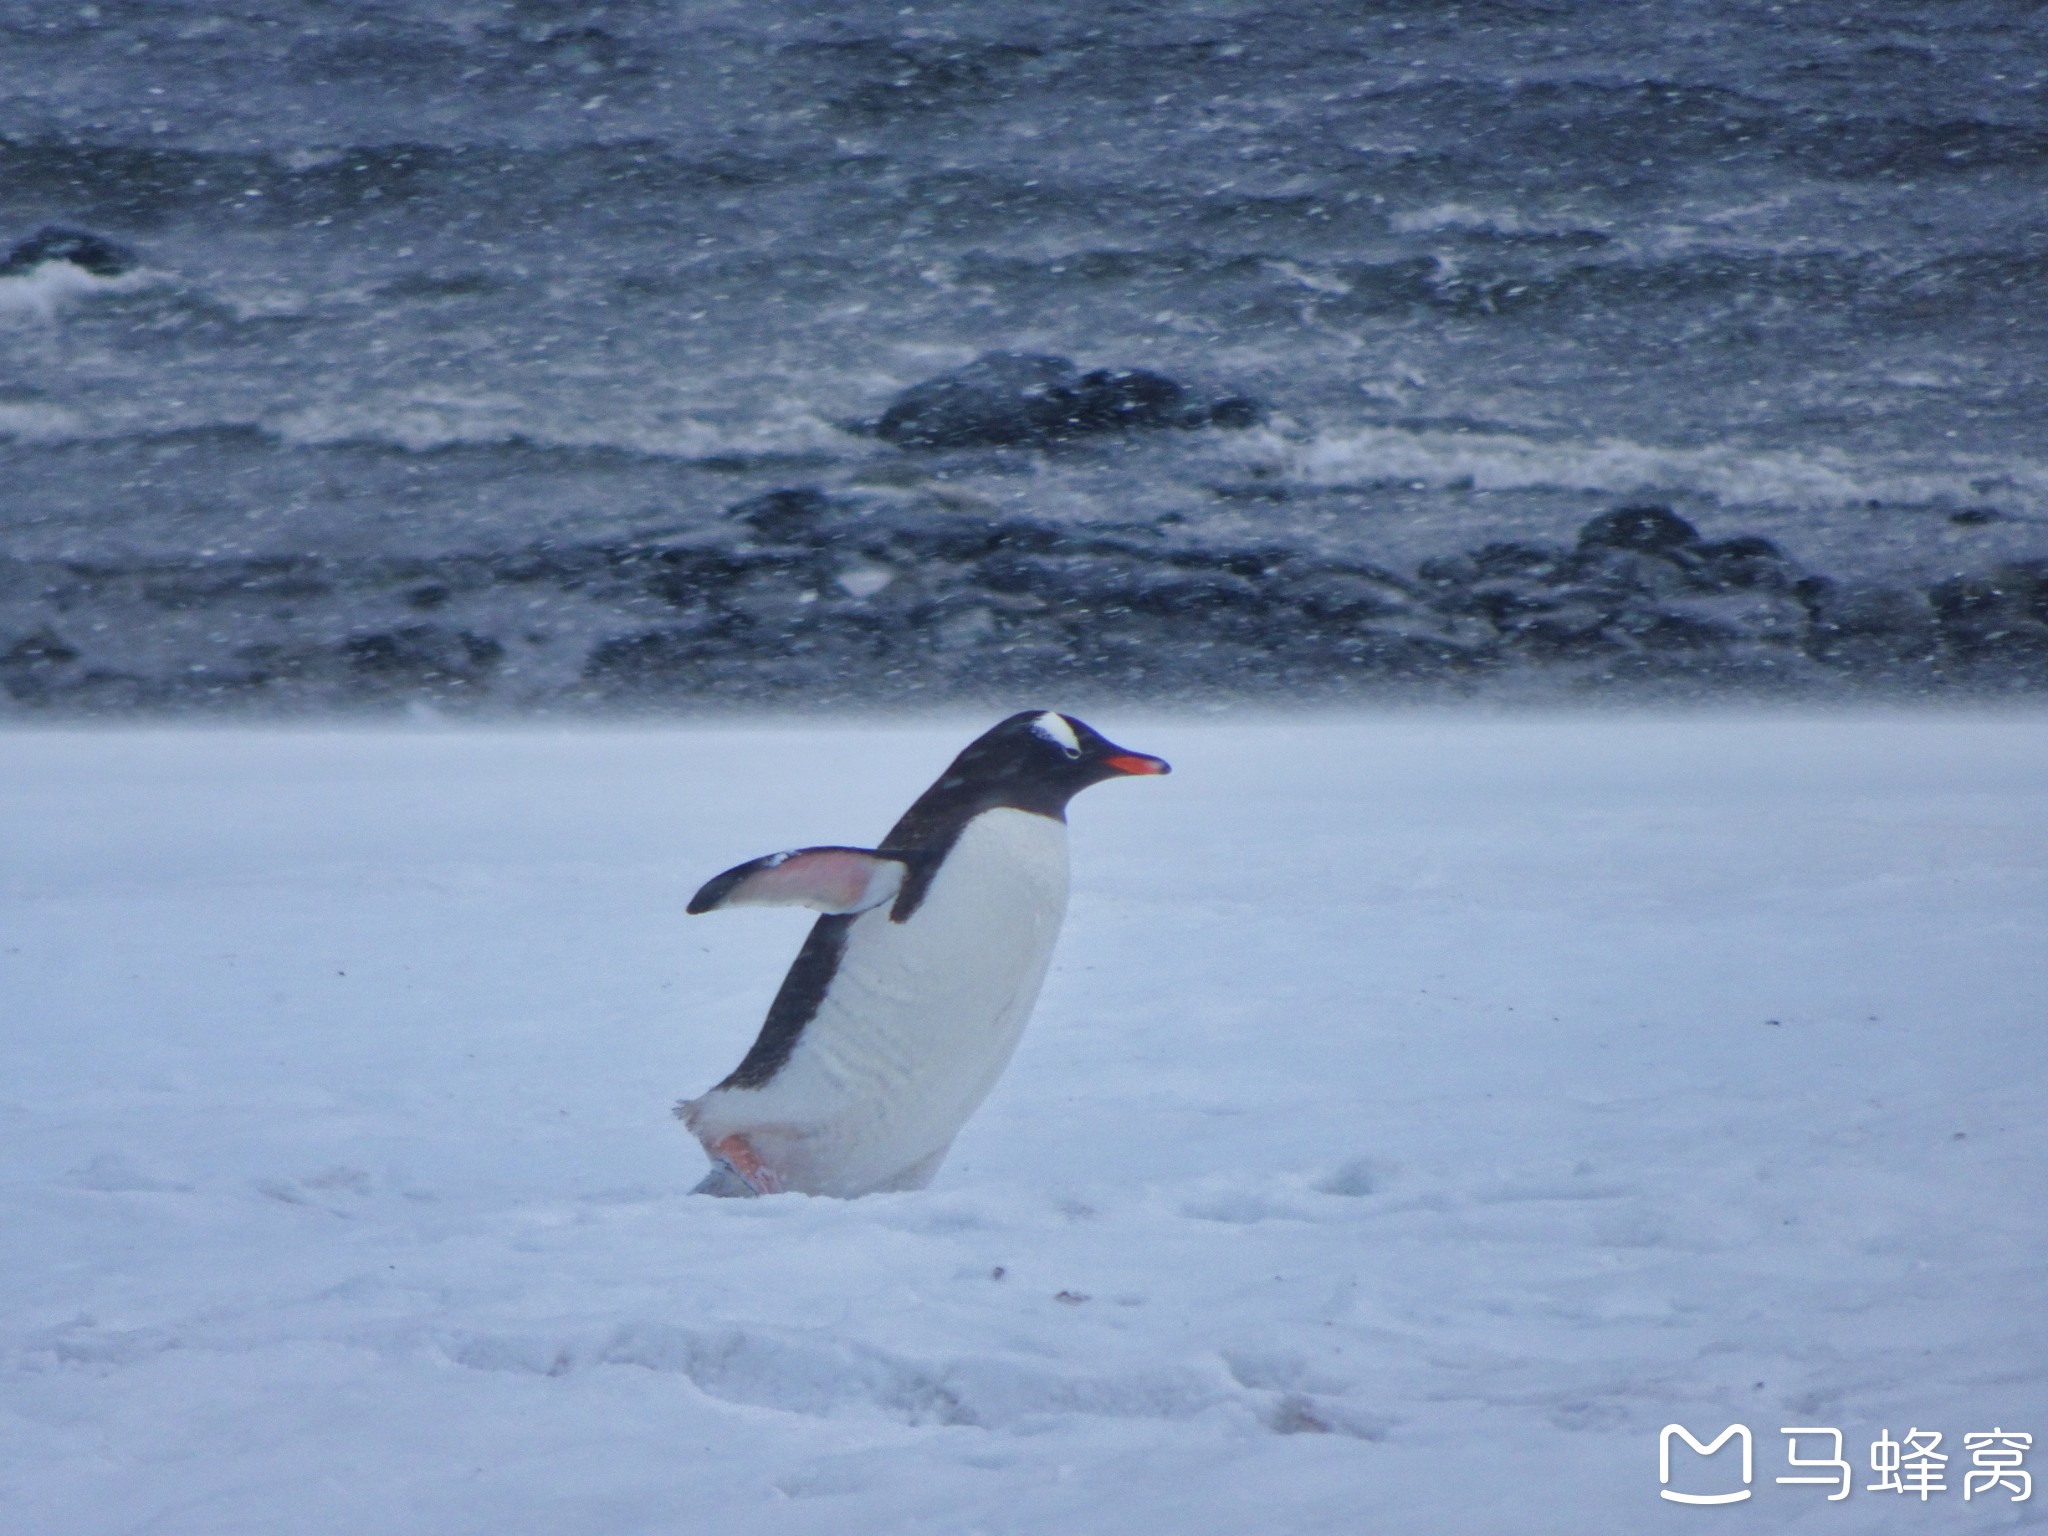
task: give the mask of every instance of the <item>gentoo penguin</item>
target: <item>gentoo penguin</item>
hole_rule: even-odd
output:
[[[728,1078],[675,1110],[714,1161],[697,1193],[742,1196],[788,1191],[844,1197],[927,1186],[966,1119],[988,1094],[1011,1056],[1045,977],[1069,893],[1065,809],[1073,794],[1104,779],[1169,772],[1163,759],[1119,748],[1079,720],[1051,711],[1012,715],[970,744],[874,849],[820,847],[773,854],[727,870],[705,884],[687,906],[691,914],[744,905],[799,905],[822,912],[780,987],[753,1047]]]

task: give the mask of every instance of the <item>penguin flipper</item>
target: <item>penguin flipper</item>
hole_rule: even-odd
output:
[[[686,908],[691,915],[741,905],[795,905],[830,914],[845,915],[866,911],[896,897],[908,873],[908,862],[900,856],[850,847],[822,846],[772,854],[726,870],[701,886]]]

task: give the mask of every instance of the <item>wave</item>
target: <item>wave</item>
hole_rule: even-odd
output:
[[[1165,445],[1191,454],[1189,474],[1218,454],[1263,479],[1319,488],[1504,492],[1521,491],[1706,499],[1726,506],[1819,511],[1873,506],[1959,508],[1995,501],[2004,512],[2048,515],[2048,461],[1961,454],[1941,463],[1831,448],[1768,449],[1729,444],[1678,447],[1621,438],[1551,439],[1447,422],[1302,427],[1282,420],[1279,425]],[[464,450],[622,456],[689,464],[772,463],[848,466],[893,451],[791,399],[752,418],[720,421],[685,415],[552,418],[513,396],[445,394],[305,407],[254,420],[150,424],[92,418],[75,407],[33,398],[0,399],[0,439],[42,447],[76,443],[137,446],[204,438],[235,454],[298,449],[430,454]]]
[[[301,409],[264,423],[264,429],[283,442],[297,446],[384,445],[412,452],[495,445],[577,450],[607,450],[686,461],[831,456],[867,449],[860,439],[795,403],[748,421],[725,423],[685,416],[647,419],[550,420],[519,401],[505,398],[445,396],[358,405],[327,405]]]
[[[1609,239],[1609,232],[1580,220],[1555,221],[1533,217],[1509,205],[1485,206],[1459,201],[1444,201],[1425,207],[1396,212],[1389,216],[1388,227],[1397,235],[1427,235],[1440,233],[1548,241],[1571,240],[1587,243],[1601,243]]]
[[[83,422],[77,413],[56,404],[38,401],[0,401],[0,439],[34,443],[50,443],[71,440],[82,434]]]
[[[263,419],[149,423],[93,417],[74,408],[40,400],[0,400],[0,439],[48,446],[69,443],[136,444],[205,439],[251,451],[262,447],[311,448],[366,447],[413,453],[494,447],[573,452],[605,452],[689,462],[840,459],[877,451],[872,443],[794,403],[754,420],[724,423],[689,417],[552,421],[518,401],[506,398],[444,396],[406,400],[306,407]]]
[[[68,302],[85,297],[131,291],[158,282],[159,276],[140,269],[112,277],[96,276],[65,260],[50,260],[18,275],[0,277],[0,321],[12,320],[53,321]]]
[[[1995,496],[2011,511],[2048,511],[2048,461],[1961,462],[1935,467],[1858,456],[1832,449],[1792,450],[1751,449],[1730,445],[1676,448],[1609,437],[1590,441],[1547,441],[1517,434],[1438,431],[1369,426],[1329,430],[1299,439],[1271,430],[1247,435],[1242,449],[1266,472],[1318,487],[1404,487],[1490,491],[1545,490],[1606,494],[1704,497],[1729,506],[1806,509],[1891,505],[1964,506]]]
[[[111,212],[125,225],[184,219],[231,219],[231,227],[301,227],[320,218],[345,219],[409,209],[432,217],[479,197],[529,213],[545,206],[588,216],[592,187],[603,187],[608,205],[630,207],[641,200],[762,191],[789,184],[840,183],[863,158],[842,153],[668,141],[649,137],[581,139],[531,145],[505,144],[495,134],[443,143],[415,139],[234,149],[51,137],[10,138],[0,133],[0,185],[12,198],[77,208],[77,188],[92,188],[88,209]]]

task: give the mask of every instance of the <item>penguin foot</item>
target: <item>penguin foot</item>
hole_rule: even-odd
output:
[[[730,1164],[721,1159],[715,1162],[711,1170],[690,1193],[694,1194],[723,1198],[753,1198],[758,1193],[743,1180]]]
[[[718,1165],[696,1191],[714,1194],[736,1194],[764,1195],[782,1192],[783,1187],[778,1176],[763,1163],[742,1135],[734,1133],[707,1149]],[[711,1187],[725,1174],[744,1185],[744,1190]]]

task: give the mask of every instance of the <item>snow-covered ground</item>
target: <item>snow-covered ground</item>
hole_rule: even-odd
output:
[[[78,731],[0,735],[0,1507],[9,1536],[635,1536],[639,1533],[1162,1533],[1974,1530],[2048,1522],[2048,1501],[1961,1500],[1966,1431],[2047,1431],[2048,722],[2038,717],[1487,717],[1405,714],[1255,723],[1100,717],[1111,736],[1175,760],[1175,777],[1092,789],[1074,807],[1075,900],[1053,976],[1016,1062],[930,1191],[856,1201],[691,1199],[704,1160],[667,1110],[736,1063],[803,928],[806,913],[682,914],[702,877],[762,851],[875,837],[983,720],[880,726],[545,731]],[[1659,1502],[1656,1435],[1673,1420],[1706,1437],[1739,1420],[1756,1434],[1755,1498],[1715,1510]],[[1865,1491],[1871,1438],[1943,1430],[1949,1489],[1927,1501]],[[1859,1471],[1848,1501],[1787,1485],[1783,1425],[1839,1426]],[[1733,1485],[1733,1470],[1683,1454],[1672,1486]]]

